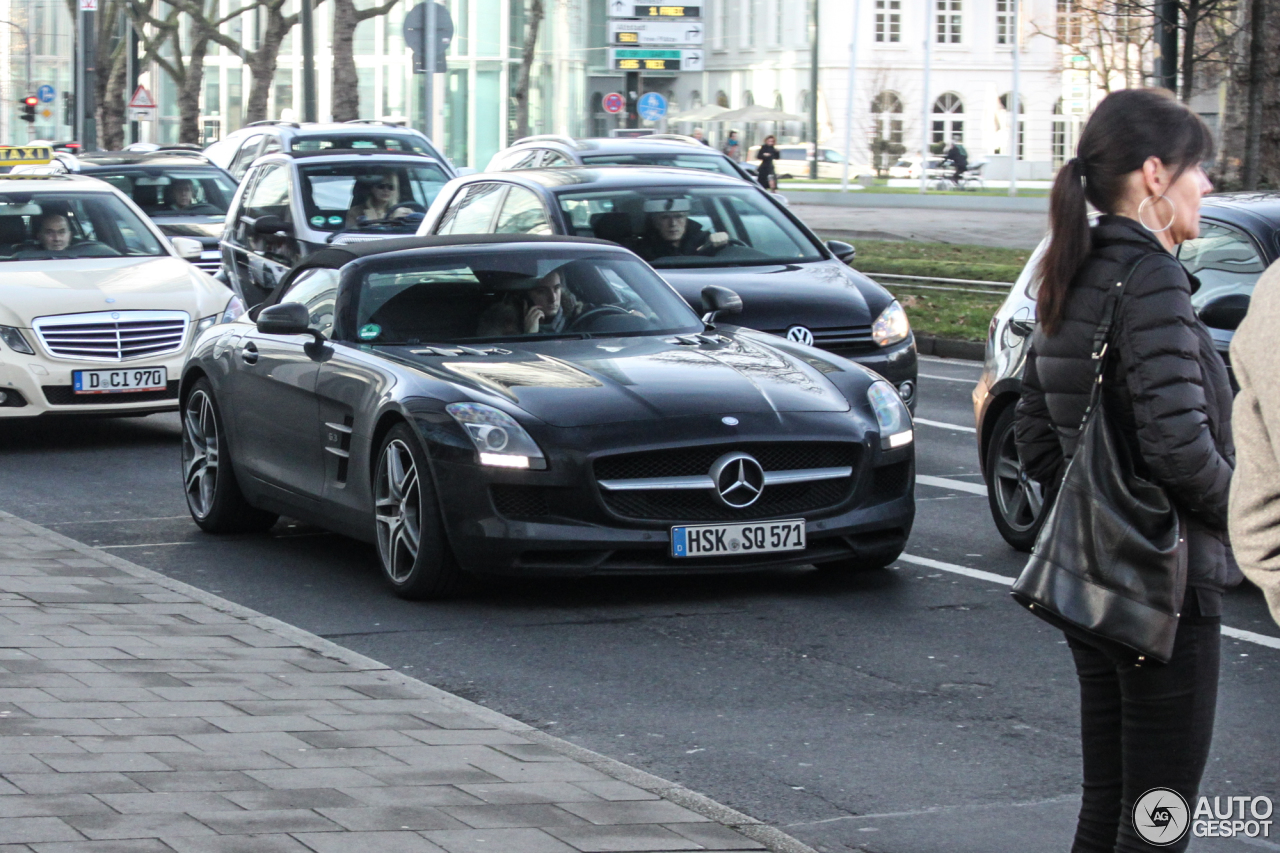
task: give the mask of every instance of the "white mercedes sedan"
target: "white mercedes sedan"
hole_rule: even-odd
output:
[[[244,310],[233,292],[184,260],[200,253],[200,241],[165,237],[131,200],[108,184],[92,178],[70,175],[0,175],[0,418],[61,414],[139,415],[176,410],[181,367],[197,334],[210,326],[232,320]]]

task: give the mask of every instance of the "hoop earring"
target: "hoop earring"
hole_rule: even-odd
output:
[[[1165,196],[1156,197],[1154,196],[1148,196],[1140,202],[1137,213],[1138,222],[1154,233],[1162,232],[1169,229],[1172,225],[1176,216],[1176,208],[1173,202]],[[1154,199],[1166,201],[1170,205],[1171,213],[1168,223],[1161,228],[1153,228],[1147,225],[1143,219],[1143,212],[1146,205]]]

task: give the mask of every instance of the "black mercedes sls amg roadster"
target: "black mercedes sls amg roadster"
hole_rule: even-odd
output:
[[[343,246],[315,252],[284,277],[266,304],[201,336],[182,375],[182,468],[189,509],[199,527],[214,533],[266,529],[282,514],[376,543],[384,574],[397,594],[414,599],[452,590],[462,573],[522,575],[740,571],[795,564],[856,568],[884,567],[901,553],[914,520],[914,445],[910,414],[893,387],[874,373],[831,353],[722,322],[742,307],[732,290],[708,286],[702,318],[644,262],[616,244],[586,238],[469,235],[409,238]]]

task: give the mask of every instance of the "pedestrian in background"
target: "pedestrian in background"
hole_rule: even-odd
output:
[[[757,157],[760,162],[758,173],[758,180],[764,188],[771,190],[777,190],[777,181],[774,162],[778,159],[779,154],[776,144],[776,136],[770,135],[764,139],[757,153]]]
[[[1080,681],[1083,793],[1073,853],[1185,849],[1191,834],[1164,848],[1150,847],[1134,829],[1133,803],[1151,788],[1169,787],[1194,804],[1210,747],[1218,686],[1221,602],[1224,589],[1239,581],[1226,538],[1228,496],[1234,460],[1230,424],[1232,394],[1226,369],[1190,300],[1195,284],[1173,255],[1179,243],[1198,236],[1200,197],[1212,188],[1200,165],[1212,158],[1213,136],[1198,116],[1162,89],[1114,91],[1101,102],[1085,126],[1076,155],[1058,172],[1050,196],[1050,243],[1041,264],[1036,329],[1031,339],[1015,426],[1019,455],[1029,475],[1053,488],[1075,450],[1093,384],[1095,339],[1116,284],[1128,276],[1104,357],[1101,393],[1111,430],[1150,480],[1164,489],[1180,516],[1180,548],[1186,548],[1187,583],[1169,663],[1142,659],[1130,648],[1075,627],[1065,629]],[[1104,214],[1091,230],[1086,201]]]
[[[738,162],[741,158],[740,152],[741,148],[740,143],[736,136],[736,131],[730,130],[721,150],[725,154],[731,159]]]
[[[1257,282],[1248,311],[1231,342],[1231,361],[1240,387],[1232,413],[1239,462],[1231,486],[1229,516],[1231,540],[1244,574],[1264,592],[1274,620],[1280,624],[1280,389],[1275,378],[1280,375],[1280,349],[1276,344],[1280,330],[1280,261],[1272,265]]]
[[[692,132],[692,137],[708,147],[710,144],[704,137],[704,133],[703,129],[699,127],[694,129]]]

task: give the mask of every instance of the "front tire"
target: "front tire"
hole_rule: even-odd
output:
[[[447,543],[436,494],[425,454],[416,435],[408,425],[401,423],[391,429],[381,445],[374,485],[374,505],[377,534],[377,548],[384,577],[399,597],[414,600],[442,597],[455,591],[460,583],[462,573]]]
[[[182,468],[187,505],[194,521],[205,532],[217,534],[265,531],[276,523],[279,515],[252,507],[244,497],[235,478],[223,420],[209,379],[201,378],[195,382],[181,409],[183,428],[181,450]]]
[[[990,510],[994,521],[1002,537],[1016,550],[1029,552],[1034,545],[1045,519],[1047,503],[1041,485],[1028,477],[1018,456],[1014,432],[1015,406],[1009,405],[1001,412],[994,425],[986,452],[986,477]]]

